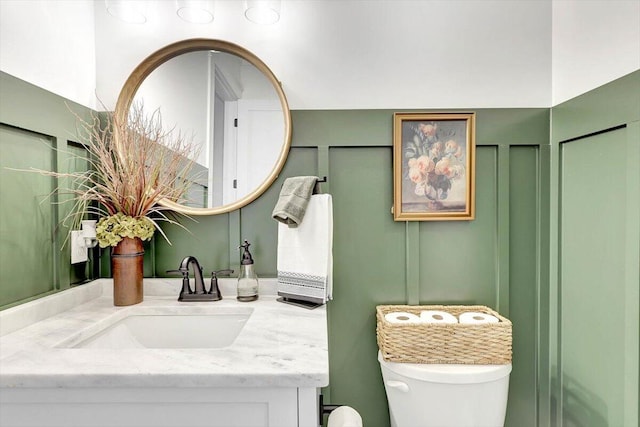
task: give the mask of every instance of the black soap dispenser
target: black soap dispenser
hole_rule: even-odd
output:
[[[244,240],[244,244],[239,247],[244,249],[241,260],[241,269],[238,277],[237,292],[237,299],[244,302],[253,301],[258,299],[258,278],[254,268],[254,262],[249,250],[250,243],[246,240]]]

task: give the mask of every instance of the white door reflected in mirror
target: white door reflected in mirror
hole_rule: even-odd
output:
[[[215,208],[233,203],[249,195],[267,179],[278,162],[286,138],[285,119],[279,96],[271,82],[258,68],[239,56],[230,53],[211,50],[199,50],[174,56],[157,67],[143,80],[136,93],[133,102],[143,104],[146,112],[159,111],[166,131],[180,132],[199,147],[191,185],[181,205],[194,208]]]

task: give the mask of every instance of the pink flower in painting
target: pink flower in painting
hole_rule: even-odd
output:
[[[419,126],[420,131],[426,136],[430,136],[432,137],[436,135],[437,129],[437,124],[428,124],[420,123]]]
[[[456,141],[452,140],[450,140],[445,143],[445,155],[450,156],[454,156],[458,158],[462,157],[463,153],[463,147],[459,145]]]
[[[438,161],[436,165],[435,166],[435,173],[438,175],[443,175],[448,177],[449,178],[453,177],[454,172],[451,168],[451,163],[449,159],[445,157]]]
[[[442,156],[444,147],[443,143],[439,141],[438,141],[433,144],[431,148],[430,155],[433,158],[439,158]]]
[[[418,183],[423,181],[423,175],[419,169],[420,168],[414,167],[409,169],[409,177],[411,181],[417,184]]]
[[[453,140],[450,140],[445,143],[445,154],[453,154],[457,151],[458,147],[458,143]]]
[[[422,174],[426,174],[433,171],[435,167],[435,165],[433,161],[427,156],[423,155],[418,158],[415,163],[416,167],[419,169]]]
[[[435,166],[435,173],[438,175],[443,175],[450,179],[458,178],[464,175],[464,166],[458,162],[455,158],[447,157],[443,157]]]

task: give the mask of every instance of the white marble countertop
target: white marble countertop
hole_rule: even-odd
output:
[[[0,339],[0,387],[47,388],[68,387],[322,387],[329,384],[326,306],[311,310],[277,302],[272,283],[261,279],[261,296],[255,302],[237,302],[232,279],[221,280],[222,300],[214,302],[177,302],[180,279],[144,279],[145,297],[142,303],[127,307],[113,307],[110,280],[102,279],[97,281],[0,312],[3,335]],[[58,347],[63,343],[111,324],[133,310],[151,313],[160,310],[165,312],[173,310],[195,314],[226,307],[249,307],[254,310],[241,332],[230,346],[210,349],[103,349]]]

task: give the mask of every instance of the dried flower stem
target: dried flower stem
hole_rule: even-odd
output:
[[[128,118],[122,119],[109,112],[103,120],[94,112],[88,121],[75,114],[78,125],[78,134],[88,153],[89,171],[65,173],[36,170],[40,173],[58,178],[67,178],[72,182],[68,189],[58,187],[55,191],[59,194],[70,194],[73,207],[63,223],[71,222],[72,228],[76,228],[87,213],[103,217],[119,213],[135,218],[149,217],[159,231],[166,237],[155,221],[162,220],[177,224],[162,212],[165,208],[156,203],[163,199],[179,202],[194,179],[190,175],[197,153],[194,145],[178,132],[163,130],[160,112],[157,110],[150,115],[145,114],[142,104],[133,104]]]

